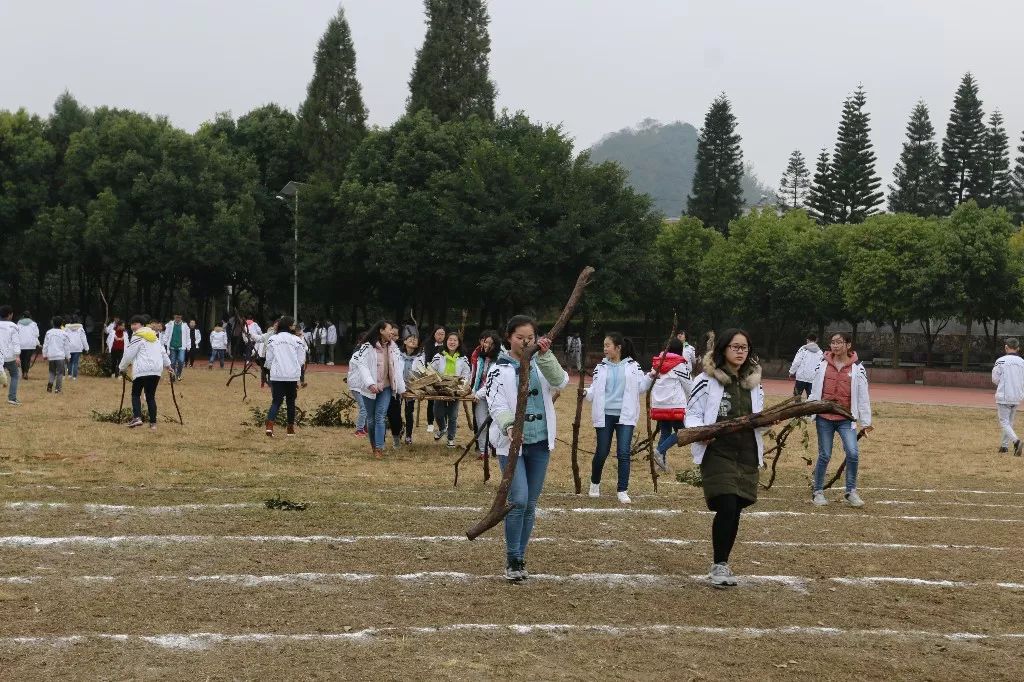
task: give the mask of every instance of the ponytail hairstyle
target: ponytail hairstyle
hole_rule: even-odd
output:
[[[621,349],[620,354],[620,360],[624,360],[627,358],[635,359],[635,350],[632,341],[624,336],[619,332],[608,332],[605,335],[613,344]]]

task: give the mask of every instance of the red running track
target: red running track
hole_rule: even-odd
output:
[[[995,409],[994,386],[992,390],[951,387],[929,386],[913,384],[888,384],[875,382],[870,385],[870,396],[873,401],[884,402],[929,405],[985,408]],[[766,393],[773,396],[787,396],[792,394],[793,384],[792,380],[766,379],[763,383]],[[322,365],[307,365],[307,373],[330,372],[347,373],[347,365],[326,366]]]

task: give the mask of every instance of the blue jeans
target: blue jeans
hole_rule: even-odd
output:
[[[223,349],[213,349],[210,356],[209,363],[210,367],[212,367],[215,361],[219,361],[219,365],[223,370],[224,366],[225,350]]]
[[[368,433],[372,448],[384,448],[386,432],[386,420],[388,408],[391,400],[391,388],[387,387],[371,398],[363,395],[362,399],[367,415],[368,425]]]
[[[535,522],[537,502],[542,491],[550,456],[550,452],[547,441],[537,443],[523,446],[520,457],[516,460],[516,469],[509,488],[508,501],[513,507],[504,520],[507,559],[524,560],[527,546]],[[508,456],[498,456],[499,468],[504,472],[508,462]]]
[[[832,454],[835,433],[838,433],[846,456],[846,491],[850,492],[856,489],[859,454],[856,431],[851,420],[833,421],[819,417],[815,418],[819,451],[814,473],[813,491],[817,492],[823,490],[825,474]]]
[[[361,394],[357,392],[353,392],[358,406],[358,413],[356,423],[356,428],[365,430],[367,426],[367,410]]]
[[[658,425],[660,437],[656,450],[663,454],[667,452],[668,448],[675,446],[678,441],[676,431],[684,428],[684,422],[680,421],[659,421]]]
[[[20,378],[20,372],[15,361],[10,361],[3,364],[9,376],[8,400],[13,401],[17,401],[17,390]]]
[[[618,471],[617,492],[624,492],[628,490],[628,486],[630,474],[630,455],[634,426],[619,424],[619,415],[611,415],[605,414],[605,427],[595,429],[597,441],[595,453],[592,463],[591,483],[600,484],[604,464],[610,452],[613,432],[616,440],[616,454],[618,462]]]
[[[70,362],[67,369],[68,375],[76,379],[79,373],[80,360],[82,353],[80,352],[70,352]]]
[[[169,351],[169,355],[171,360],[171,364],[176,376],[180,378],[185,364],[186,352],[184,348],[171,348]]]
[[[446,430],[448,440],[455,440],[458,421],[460,402],[456,401],[444,402],[438,401],[439,404],[435,405],[434,411],[438,426],[439,432]]]

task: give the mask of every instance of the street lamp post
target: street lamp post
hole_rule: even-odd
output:
[[[291,180],[282,188],[276,198],[283,201],[290,197],[294,197],[294,230],[293,253],[293,319],[297,324],[298,320],[298,239],[299,213],[299,189],[306,183],[303,183]]]

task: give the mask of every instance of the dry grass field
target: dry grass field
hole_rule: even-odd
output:
[[[452,488],[454,454],[417,429],[415,443],[374,462],[366,442],[347,429],[305,428],[294,438],[266,438],[249,420],[249,405],[267,406],[269,391],[250,390],[250,405],[242,404],[240,386],[224,387],[225,372],[189,371],[178,387],[185,427],[161,419],[157,432],[92,421],[89,410],[114,411],[120,396],[120,381],[84,377],[66,384],[63,396],[47,395],[41,374],[22,385],[23,407],[0,407],[0,680],[183,679],[658,679],[1020,679],[1024,665],[1024,460],[997,454],[998,434],[994,410],[876,404],[876,430],[861,446],[861,488],[868,505],[857,511],[836,503],[821,509],[809,505],[808,473],[797,437],[786,451],[777,482],[744,517],[732,562],[741,584],[728,591],[713,590],[701,579],[710,564],[709,521],[699,489],[665,479],[655,494],[643,462],[635,463],[629,509],[614,500],[614,462],[605,467],[605,496],[597,500],[573,496],[567,445],[555,451],[529,557],[532,578],[523,586],[504,583],[501,528],[469,543],[463,534],[491,500],[495,481],[483,485],[479,461],[466,459],[459,488]],[[340,374],[313,374],[298,403],[307,409],[346,390]],[[270,510],[262,502],[275,495],[310,504],[305,511]],[[560,434],[568,440],[575,395],[559,400]],[[174,415],[166,379],[158,391],[161,415]],[[670,454],[676,468],[688,467],[688,451]],[[584,425],[584,448],[593,449],[593,430]]]

